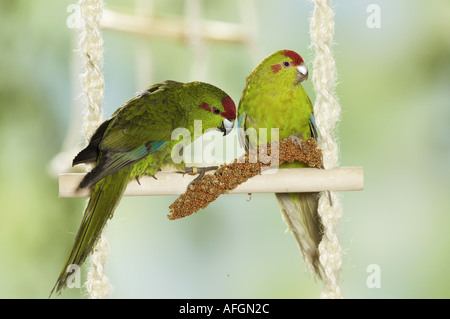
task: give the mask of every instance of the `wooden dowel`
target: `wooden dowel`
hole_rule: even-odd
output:
[[[103,28],[131,33],[146,36],[153,36],[177,39],[186,39],[188,35],[185,21],[180,19],[175,19],[155,17],[148,17],[116,12],[104,9],[102,24]],[[243,27],[239,25],[225,22],[203,20],[200,36],[205,40],[238,43],[243,43],[247,41],[249,35],[247,30]]]
[[[266,193],[285,192],[306,192],[330,190],[339,191],[354,191],[363,190],[364,186],[363,177],[363,167],[340,167],[328,170],[311,168],[298,168],[280,169],[276,170],[272,169],[265,171],[260,175],[251,178],[226,194]],[[144,176],[139,180],[140,186],[135,179],[130,182],[125,192],[124,196],[149,196],[172,195],[179,195],[185,192],[189,182],[193,180],[196,176],[184,175],[173,172],[163,171],[156,174],[157,180],[149,176]],[[77,190],[78,186],[85,174],[81,173],[68,173],[59,175],[59,196],[63,198],[82,197],[90,196],[90,189]]]

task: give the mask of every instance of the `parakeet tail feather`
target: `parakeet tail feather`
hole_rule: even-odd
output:
[[[72,249],[68,258],[50,295],[54,292],[59,293],[61,289],[65,286],[69,277],[73,271],[68,271],[68,267],[72,265],[81,266],[87,257],[91,252],[107,221],[112,217],[113,213],[121,198],[125,190],[130,178],[131,167],[128,167],[116,173],[109,175],[93,185],[92,193],[84,213],[83,218],[74,242]]]
[[[318,193],[278,193],[275,194],[279,204],[283,218],[296,240],[306,262],[311,266],[318,277],[322,279],[318,247],[323,235],[323,229],[318,212]]]

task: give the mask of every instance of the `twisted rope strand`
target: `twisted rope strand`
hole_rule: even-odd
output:
[[[310,24],[311,46],[315,49],[316,55],[313,65],[314,72],[313,81],[316,97],[314,108],[315,118],[320,134],[319,148],[323,151],[323,160],[325,168],[335,168],[338,164],[338,156],[339,152],[334,130],[341,113],[341,109],[334,92],[337,73],[332,51],[334,31],[334,14],[330,4],[330,0],[314,0],[315,5]],[[319,246],[320,262],[324,270],[323,278],[324,284],[322,289],[321,298],[342,298],[339,282],[339,277],[342,261],[342,252],[337,235],[337,225],[342,215],[342,211],[339,198],[335,192],[322,192],[319,199],[319,213],[324,229],[324,236]]]
[[[80,50],[83,60],[85,71],[81,76],[83,90],[87,101],[87,111],[84,120],[83,131],[85,135],[86,139],[90,139],[98,126],[103,122],[102,103],[104,95],[104,78],[102,74],[103,58],[103,43],[100,26],[102,15],[103,5],[102,0],[80,0],[79,4],[81,16],[83,20],[82,28],[80,38]]]
[[[83,91],[86,98],[87,106],[87,111],[84,119],[83,130],[85,136],[88,141],[91,138],[97,128],[103,121],[102,103],[104,96],[104,78],[102,73],[103,59],[103,41],[101,33],[100,22],[102,18],[103,6],[103,0],[80,0],[79,3],[82,20],[80,40],[79,44],[80,50],[83,60],[85,71],[81,76]],[[106,260],[109,250],[108,244],[105,237],[101,235],[96,244],[91,255],[91,267],[88,273],[88,278],[86,284],[87,291],[93,299],[108,297],[111,287],[109,280],[104,271]]]

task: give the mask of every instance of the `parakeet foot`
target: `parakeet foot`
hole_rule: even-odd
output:
[[[194,180],[189,183],[187,188],[188,188],[192,185],[198,181],[202,179],[207,171],[216,170],[218,169],[218,166],[211,166],[209,167],[187,167],[186,166],[185,171],[178,171],[178,173],[185,174],[195,175],[199,174],[198,175]]]
[[[289,135],[289,140],[293,142],[294,143],[298,143],[299,147],[300,145],[300,150],[302,150],[302,141],[301,143],[302,134],[298,133],[290,136]]]
[[[184,171],[176,171],[176,173],[183,174],[183,176],[186,174],[192,175],[196,175],[198,173],[197,168],[198,167],[186,167]]]
[[[140,179],[139,178],[141,177],[137,176],[136,175],[135,179],[137,183],[141,186]],[[158,178],[154,175],[148,175],[150,176],[156,180],[158,180]]]

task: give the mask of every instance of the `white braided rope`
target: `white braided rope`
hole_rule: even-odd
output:
[[[319,147],[323,152],[324,165],[326,169],[333,168],[338,165],[338,146],[335,136],[335,126],[339,118],[341,110],[334,91],[337,73],[332,51],[332,44],[334,32],[334,13],[330,5],[330,0],[315,0],[314,12],[310,22],[310,33],[312,42],[311,46],[315,49],[315,59],[313,63],[313,81],[316,97],[314,108],[315,119],[320,135]],[[324,228],[324,236],[319,246],[320,262],[324,270],[323,278],[324,284],[322,289],[321,298],[342,298],[339,282],[339,277],[342,261],[342,252],[337,235],[337,225],[342,215],[342,211],[339,198],[335,192],[322,192],[319,201],[319,212]]]
[[[101,34],[100,23],[102,16],[103,5],[102,0],[80,0],[79,4],[82,20],[80,40],[80,52],[82,56],[85,72],[81,75],[83,91],[87,100],[87,111],[84,120],[83,131],[87,139],[90,139],[98,126],[103,122],[102,103],[104,95],[104,80],[101,69],[103,65],[103,42]]]
[[[87,106],[87,111],[84,119],[83,130],[85,137],[89,140],[97,128],[103,121],[102,103],[104,95],[104,78],[102,74],[103,58],[103,43],[100,25],[103,9],[103,0],[79,0],[80,13],[82,19],[80,40],[79,44],[84,66],[84,72],[81,76],[83,91],[86,98]],[[91,298],[107,298],[111,288],[109,280],[104,272],[104,268],[109,248],[105,237],[102,235],[97,242],[91,255],[91,267],[88,273],[88,278],[86,283],[86,287]]]

